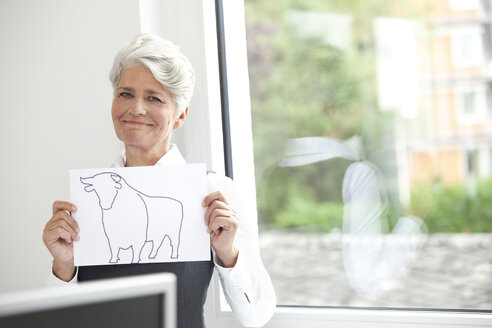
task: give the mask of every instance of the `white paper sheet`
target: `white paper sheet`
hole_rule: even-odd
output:
[[[210,260],[210,238],[204,222],[205,209],[201,204],[207,193],[207,181],[205,164],[185,164],[179,165],[121,168],[87,169],[70,170],[70,185],[71,201],[79,209],[72,215],[80,226],[79,241],[74,242],[74,261],[76,266],[137,263],[198,261]]]

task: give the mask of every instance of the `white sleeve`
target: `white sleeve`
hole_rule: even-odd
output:
[[[220,190],[231,205],[238,212],[239,226],[235,239],[235,244],[239,251],[237,262],[233,268],[224,268],[215,261],[215,266],[218,271],[225,297],[238,321],[246,327],[255,327],[262,326],[270,320],[274,313],[276,306],[276,297],[270,277],[266,270],[260,257],[257,224],[251,220],[256,220],[256,215],[250,214],[242,208],[237,192],[234,188],[232,181],[228,178],[215,175],[209,175],[209,191]]]
[[[75,284],[77,283],[77,279],[78,267],[76,267],[76,269],[74,277],[68,282],[66,282],[62,280],[55,276],[53,272],[51,272],[47,280],[46,285],[46,286],[50,287],[67,285],[68,284]]]

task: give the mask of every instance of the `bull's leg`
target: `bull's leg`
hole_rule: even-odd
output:
[[[150,253],[149,258],[155,259],[156,258],[161,247],[163,243],[164,239],[160,239],[162,240],[153,241],[153,248],[151,254]]]
[[[172,240],[171,243],[171,247],[172,249],[171,258],[175,259],[178,258],[178,250],[179,244],[177,245],[173,245]]]
[[[119,252],[120,248],[116,246],[113,245],[112,246],[110,242],[110,246],[111,258],[109,263],[118,263],[119,259]]]
[[[149,259],[155,259],[157,255],[159,247],[155,247],[157,246],[155,241],[153,240],[150,241],[152,245],[151,250],[149,255]]]
[[[177,233],[173,234],[174,235],[168,234],[167,236],[169,239],[170,245],[172,250],[171,257],[171,258],[176,259],[179,257],[179,251],[180,237],[179,230]]]
[[[141,253],[145,245],[146,241],[144,240],[142,241],[137,242],[139,243],[134,243],[134,245],[132,247],[133,254],[132,263],[140,263],[141,259]]]
[[[152,240],[153,246],[152,250],[149,256],[150,259],[155,259],[161,247],[167,239],[169,239],[169,243],[172,250],[171,253],[171,258],[175,259],[178,258],[179,237],[174,238],[174,243],[173,240],[168,234],[164,235],[162,239],[157,242]]]

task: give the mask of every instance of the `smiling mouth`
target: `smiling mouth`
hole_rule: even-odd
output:
[[[151,126],[152,124],[144,122],[135,121],[123,120],[123,123],[134,126]]]

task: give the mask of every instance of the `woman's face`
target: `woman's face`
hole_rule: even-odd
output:
[[[122,72],[120,80],[114,96],[112,107],[112,118],[116,134],[121,141],[127,146],[135,147],[147,152],[151,151],[156,152],[164,153],[168,150],[173,129],[180,127],[183,123],[185,115],[176,116],[177,107],[170,93],[155,79],[150,71],[145,66],[135,66],[126,69]]]

